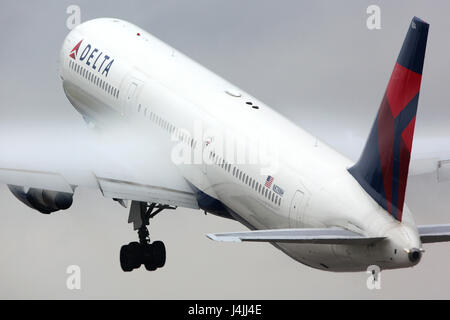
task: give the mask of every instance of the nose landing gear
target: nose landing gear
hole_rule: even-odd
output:
[[[164,266],[166,259],[166,251],[164,243],[161,241],[155,241],[151,244],[148,228],[149,220],[165,209],[175,209],[175,207],[153,203],[149,204],[142,202],[133,201],[130,210],[129,222],[133,222],[135,230],[138,230],[139,242],[132,242],[127,245],[122,246],[120,252],[120,263],[123,271],[128,272],[140,268],[143,264],[148,271],[153,271]]]

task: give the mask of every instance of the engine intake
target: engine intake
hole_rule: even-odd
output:
[[[23,203],[31,208],[36,210],[44,214],[49,214],[56,211],[69,209],[73,202],[73,194],[71,193],[60,192],[42,189],[31,188],[27,190],[21,186],[8,185],[8,187],[15,197]]]

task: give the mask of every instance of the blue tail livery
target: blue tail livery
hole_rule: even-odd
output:
[[[414,16],[411,22],[405,39],[393,71],[366,144],[358,162],[348,170],[370,196],[396,219],[401,222],[410,160],[420,87],[428,33],[429,24]]]

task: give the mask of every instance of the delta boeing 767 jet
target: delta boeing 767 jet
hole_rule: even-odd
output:
[[[148,227],[150,219],[166,210],[182,207],[196,209],[222,217],[236,220],[251,230],[207,235],[211,240],[237,242],[245,241],[268,242],[302,264],[327,271],[349,272],[364,271],[371,265],[378,265],[382,270],[411,267],[419,263],[424,252],[423,243],[450,241],[450,225],[433,225],[417,226],[405,202],[405,197],[429,26],[426,22],[414,17],[410,24],[371,130],[359,160],[355,163],[295,125],[263,103],[200,65],[135,25],[118,19],[104,18],[88,21],[79,25],[68,34],[63,43],[59,59],[60,75],[65,95],[86,122],[90,138],[76,146],[69,141],[47,151],[37,138],[27,146],[17,143],[0,157],[0,178],[20,201],[44,214],[67,209],[72,205],[74,192],[78,188],[93,188],[129,209],[129,220],[137,231],[139,240],[123,246],[120,251],[120,263],[123,271],[129,272],[142,266],[151,271],[163,267],[166,261],[166,250],[163,241],[151,241]]]

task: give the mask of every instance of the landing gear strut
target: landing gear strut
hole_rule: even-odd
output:
[[[155,241],[151,244],[148,228],[149,220],[165,209],[175,209],[175,207],[153,203],[149,204],[142,202],[133,201],[130,210],[129,222],[133,222],[135,230],[138,230],[139,242],[132,242],[127,245],[122,246],[120,252],[120,260],[122,271],[129,272],[134,269],[138,269],[143,264],[148,271],[153,271],[164,266],[166,259],[166,252],[164,243],[161,241]]]

